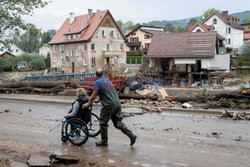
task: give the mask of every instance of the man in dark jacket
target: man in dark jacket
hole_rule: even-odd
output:
[[[110,80],[103,76],[103,70],[99,69],[96,72],[97,80],[96,80],[94,89],[89,101],[89,102],[84,105],[84,108],[87,108],[92,104],[96,97],[98,95],[103,106],[101,110],[100,117],[101,137],[101,141],[96,143],[97,146],[107,146],[108,144],[108,133],[107,135],[108,127],[108,123],[110,119],[111,119],[115,127],[120,130],[126,135],[130,138],[131,144],[130,142],[131,147],[136,141],[137,136],[132,133],[126,126],[122,121],[121,106],[119,97],[115,88],[113,84]]]

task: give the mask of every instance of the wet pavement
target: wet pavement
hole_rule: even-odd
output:
[[[71,106],[44,104],[10,102],[0,102],[0,146],[14,147],[20,149],[35,151],[46,151],[57,154],[68,154],[77,155],[81,157],[89,157],[103,164],[121,166],[171,166],[175,167],[187,166],[198,167],[202,166],[207,167],[211,166],[230,167],[245,167],[250,165],[250,121],[233,121],[210,116],[189,115],[162,113],[164,114],[147,114],[124,118],[124,122],[138,137],[136,144],[132,147],[129,146],[129,139],[124,135],[113,127],[110,121],[109,134],[109,147],[103,148],[96,147],[94,143],[101,137],[91,138],[82,147],[73,146],[69,143],[63,144],[60,139],[61,126],[49,133],[49,129],[60,123],[60,119],[68,112]],[[99,114],[100,108],[95,108],[94,112]],[[11,112],[3,112],[8,108]]]

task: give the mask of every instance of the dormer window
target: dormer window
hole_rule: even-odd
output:
[[[74,38],[72,34],[71,36],[71,40],[75,39]]]
[[[213,22],[213,24],[217,24],[217,19],[214,19]]]

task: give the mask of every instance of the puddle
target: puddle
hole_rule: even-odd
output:
[[[114,159],[108,159],[108,163],[111,163],[112,164],[116,162]]]

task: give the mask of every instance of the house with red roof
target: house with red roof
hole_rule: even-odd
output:
[[[93,13],[92,9],[88,9],[88,14],[78,16],[74,16],[74,13],[70,13],[70,17],[66,19],[50,42],[48,44],[52,47],[51,64],[51,70],[56,72],[58,71],[62,71],[65,73],[72,73],[93,72],[99,68],[104,68],[107,64],[111,62],[119,67],[125,65],[126,61],[125,38],[122,32],[111,14],[109,10],[99,11]]]
[[[205,19],[202,23],[202,25],[211,25],[214,27],[214,31],[218,31],[216,32],[221,35],[224,39],[225,37],[225,43],[224,43],[227,52],[231,52],[234,49],[238,49],[242,46],[243,42],[244,27],[243,26],[239,24],[240,19],[238,17],[232,16],[228,14],[228,11],[224,11],[221,13],[215,12]]]
[[[244,41],[247,41],[245,42],[250,41],[250,22],[247,23],[241,24],[244,28],[245,29],[244,32]]]

